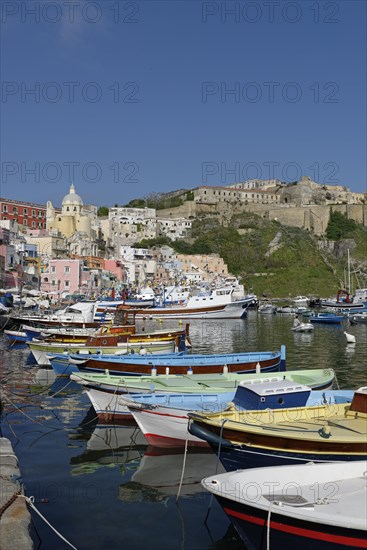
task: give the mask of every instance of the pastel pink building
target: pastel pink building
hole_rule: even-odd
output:
[[[120,281],[125,281],[126,279],[126,275],[124,267],[121,262],[121,261],[113,259],[105,259],[104,262],[104,268],[105,270],[110,272],[114,275],[115,275],[117,280]]]
[[[53,260],[50,260],[47,270],[42,273],[41,278],[41,291],[52,294],[65,294],[82,293],[86,291],[85,286],[89,278],[89,271],[85,272],[84,269],[84,263],[82,260],[66,259],[57,259]]]

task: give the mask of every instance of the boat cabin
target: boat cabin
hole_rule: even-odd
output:
[[[243,381],[238,386],[233,401],[236,407],[248,410],[261,410],[269,408],[273,409],[299,407],[305,406],[312,390],[307,386],[290,381],[284,380],[274,382],[262,382],[256,381],[252,382]]]
[[[355,391],[349,410],[352,413],[360,413],[367,414],[367,386],[365,387],[359,388],[359,389]]]

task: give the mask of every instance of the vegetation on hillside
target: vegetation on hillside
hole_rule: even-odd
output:
[[[170,196],[166,194],[158,193],[151,193],[144,198],[131,200],[130,202],[124,205],[125,207],[138,208],[153,208],[157,210],[176,207],[181,206],[185,199],[181,196]]]
[[[328,225],[326,231],[326,237],[330,240],[339,240],[344,239],[353,238],[355,232],[358,230],[359,226],[354,220],[348,218],[345,214],[339,212],[335,212],[331,211],[330,217]]]

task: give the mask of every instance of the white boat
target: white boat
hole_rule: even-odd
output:
[[[310,323],[306,323],[302,322],[297,318],[295,318],[293,322],[293,327],[292,325],[291,330],[294,332],[311,332],[314,330],[314,326]]]
[[[136,318],[178,318],[183,319],[187,318],[206,319],[238,319],[246,316],[246,310],[248,305],[252,302],[252,298],[245,298],[234,301],[232,300],[233,288],[221,288],[214,289],[208,293],[204,293],[196,295],[190,297],[185,305],[169,306],[135,311]]]
[[[214,495],[233,524],[247,547],[253,549],[274,548],[295,548],[299,550],[317,550],[349,548],[366,548],[367,522],[367,460],[320,464],[310,463],[303,465],[254,468],[225,473],[203,479],[202,484],[204,488]]]
[[[300,403],[300,406],[321,404],[324,400],[331,405],[337,401],[351,400],[354,392],[345,390],[335,391],[331,390],[313,391],[308,387],[301,384],[288,381],[264,382],[257,382],[253,380],[249,383],[241,382],[236,392],[229,392],[221,394],[196,394],[190,395],[183,393],[122,395],[118,405],[127,406],[134,419],[150,444],[159,447],[179,447],[185,445],[186,440],[189,446],[207,446],[207,442],[188,431],[189,412],[199,411],[206,414],[210,412],[218,413],[235,407],[250,412],[261,407],[273,408],[274,395],[292,407],[291,403]]]
[[[309,304],[309,298],[308,298],[305,296],[296,296],[293,300],[296,306],[306,306],[306,308]]]
[[[277,309],[273,304],[269,303],[264,303],[259,306],[258,311],[261,314],[275,314]]]
[[[11,320],[16,324],[21,324],[50,327],[51,326],[55,326],[59,327],[60,325],[86,327],[97,327],[98,325],[94,319],[96,302],[80,302],[56,311],[52,313],[38,313],[30,312],[12,313],[10,316]]]

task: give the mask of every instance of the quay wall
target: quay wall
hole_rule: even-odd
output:
[[[0,516],[0,544],[1,550],[29,550],[33,549],[33,543],[30,534],[31,517],[24,498],[16,496],[21,490],[21,477],[17,458],[12,448],[11,442],[6,438],[0,438],[0,476],[1,480],[0,503],[0,508],[2,512]]]

